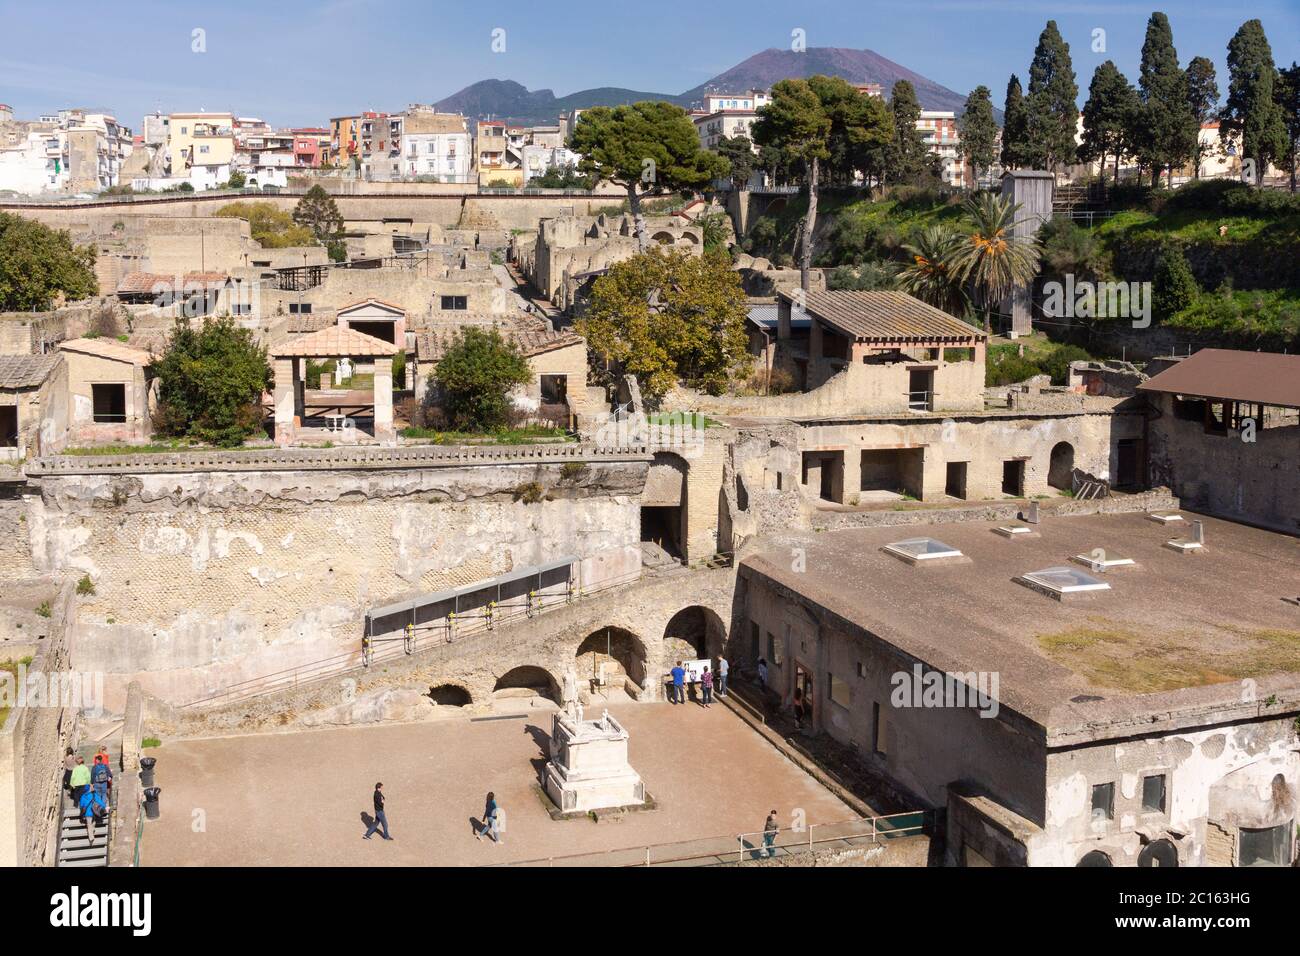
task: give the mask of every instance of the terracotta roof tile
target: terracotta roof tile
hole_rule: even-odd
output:
[[[396,345],[351,329],[343,329],[337,326],[331,326],[309,334],[292,337],[274,347],[270,353],[275,357],[304,357],[315,358],[338,357],[367,357],[390,356],[399,352]]]
[[[59,343],[60,350],[81,353],[140,366],[148,366],[152,364],[152,357],[149,353],[113,339],[103,338],[80,338]]]
[[[57,352],[40,355],[0,356],[0,389],[12,389],[33,387],[41,385],[62,358]]]

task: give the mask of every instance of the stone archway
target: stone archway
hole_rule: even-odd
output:
[[[492,696],[494,700],[517,698],[542,697],[557,703],[561,703],[561,694],[559,686],[553,675],[546,668],[530,665],[522,665],[511,669],[501,676],[494,685]]]
[[[631,680],[638,688],[644,686],[647,672],[647,652],[643,641],[634,633],[622,628],[610,626],[593,631],[584,639],[575,652],[576,675],[580,683],[587,683],[600,674],[603,666],[606,685],[620,688],[625,680]]]
[[[1048,476],[1047,482],[1049,486],[1062,490],[1071,490],[1073,486],[1073,478],[1075,451],[1072,445],[1067,442],[1059,442],[1052,449],[1050,454]]]
[[[442,684],[431,686],[427,695],[437,704],[441,706],[452,706],[463,707],[472,703],[472,698],[468,690],[462,686],[455,684]]]
[[[667,623],[664,634],[664,661],[673,662],[690,657],[694,659],[711,658],[717,656],[723,649],[726,637],[726,627],[721,618],[711,609],[702,605],[691,605],[676,612]]]
[[[1178,849],[1172,841],[1162,838],[1149,843],[1139,854],[1138,867],[1175,867],[1179,866]]]
[[[1110,857],[1104,852],[1097,850],[1093,850],[1083,856],[1078,862],[1077,867],[1112,867],[1113,864]]]
[[[651,235],[651,241],[661,245],[674,245],[675,238],[671,232],[662,230]]]

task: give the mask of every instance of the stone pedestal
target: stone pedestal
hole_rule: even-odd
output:
[[[559,711],[554,714],[550,745],[551,761],[546,765],[545,786],[548,794],[563,813],[575,813],[645,804],[645,791],[641,777],[629,766],[627,754],[628,732],[606,711],[599,720],[583,720],[580,708],[574,706],[568,711]]]

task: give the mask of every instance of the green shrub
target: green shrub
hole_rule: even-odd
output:
[[[50,618],[52,615],[52,610],[50,602],[47,600],[38,605],[34,612],[39,616],[45,618]]]
[[[89,575],[85,573],[76,586],[76,594],[79,596],[90,596],[96,594],[96,589],[94,584]]]
[[[527,504],[539,503],[545,499],[545,489],[540,483],[534,481],[519,484],[514,490],[513,498],[517,502],[521,501]]]
[[[466,327],[459,331],[457,339],[446,351],[431,374],[431,384],[440,391],[451,425],[460,430],[491,431],[508,424],[511,408],[509,397],[510,390],[531,380],[530,366],[516,344],[503,338],[498,330]]]

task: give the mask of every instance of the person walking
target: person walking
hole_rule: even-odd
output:
[[[502,812],[495,798],[494,792],[489,792],[486,798],[484,812],[484,824],[481,830],[476,830],[475,835],[477,840],[485,833],[492,838],[493,842],[498,844],[502,842],[500,834],[501,830],[500,824]]]
[[[685,693],[685,673],[681,661],[677,661],[671,672],[672,681],[671,702],[675,704],[686,702]]]
[[[776,810],[772,808],[765,822],[763,839],[765,852],[768,858],[775,856],[774,842],[779,831],[779,827],[776,821]]]
[[[73,747],[67,747],[65,753],[64,764],[63,787],[68,794],[72,796],[71,778],[76,765],[76,756]]]
[[[108,812],[107,802],[104,797],[87,785],[78,802],[80,814],[84,820],[87,834],[88,845],[94,846],[95,841],[95,828],[103,822]]]
[[[95,756],[94,765],[91,769],[91,785],[95,792],[103,798],[105,805],[108,805],[112,778],[111,768],[105,755],[101,753]]]
[[[759,658],[757,666],[757,672],[760,689],[766,688],[768,679],[768,666],[765,658]]]
[[[75,765],[71,773],[70,782],[73,800],[79,805],[82,797],[86,791],[90,789],[91,781],[90,768],[86,766],[83,756],[77,755],[75,759]]]
[[[729,668],[729,663],[725,657],[720,654],[719,657],[717,685],[718,696],[723,697],[727,696],[727,680]]]
[[[382,789],[382,782],[376,782],[373,795],[374,817],[364,837],[367,840],[371,839],[372,835],[382,827],[382,835],[384,840],[389,841],[393,840],[389,833],[388,823],[386,818],[385,805],[385,799]]]
[[[713,674],[711,668],[706,666],[703,670],[700,680],[703,706],[706,708],[711,707],[714,682]]]

